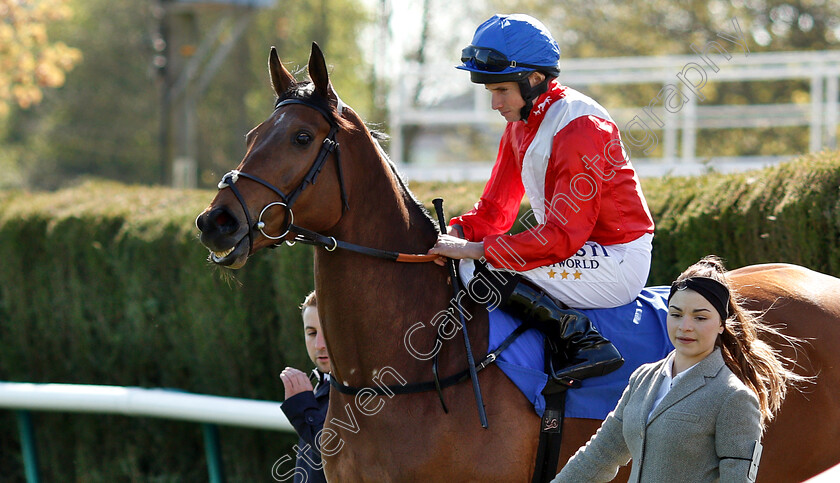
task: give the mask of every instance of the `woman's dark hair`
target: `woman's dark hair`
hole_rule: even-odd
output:
[[[763,425],[770,421],[781,406],[789,385],[809,381],[810,378],[797,374],[785,365],[795,366],[794,362],[786,358],[764,341],[769,337],[779,338],[794,347],[801,343],[800,339],[782,334],[778,329],[759,322],[761,314],[747,310],[742,304],[742,299],[730,286],[724,265],[720,258],[710,254],[688,268],[677,278],[676,282],[692,277],[704,277],[716,280],[729,289],[729,317],[723,322],[724,330],[715,343],[720,349],[726,365],[739,379],[758,396]]]

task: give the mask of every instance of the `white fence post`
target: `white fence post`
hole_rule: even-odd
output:
[[[824,108],[823,105],[823,75],[821,65],[816,63],[812,66],[811,87],[810,89],[811,101],[809,152],[816,152],[820,150],[822,146],[822,133],[823,129],[822,116]]]
[[[840,110],[840,104],[838,104],[838,77],[837,73],[829,73],[826,73],[826,81],[825,118],[825,131],[826,135],[824,144],[828,149],[837,149],[838,108]]]

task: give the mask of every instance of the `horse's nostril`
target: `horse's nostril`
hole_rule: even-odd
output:
[[[213,210],[200,215],[196,220],[196,226],[202,232],[203,236],[210,236],[211,234],[224,235],[228,235],[236,232],[239,228],[239,222],[226,208],[222,207]]]
[[[221,234],[225,235],[236,232],[239,228],[239,224],[236,218],[225,208],[221,207],[214,210],[208,215],[209,223],[216,227]]]
[[[214,222],[216,225],[221,227],[227,225],[232,222],[232,218],[229,214],[225,213],[220,213],[215,217]]]

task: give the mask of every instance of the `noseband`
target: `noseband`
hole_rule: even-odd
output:
[[[298,236],[309,231],[294,225],[294,218],[292,206],[297,198],[307,186],[314,184],[324,165],[330,153],[335,153],[336,169],[341,192],[342,208],[342,213],[348,209],[348,205],[341,168],[339,145],[335,140],[338,129],[338,125],[326,110],[315,104],[302,99],[293,98],[280,101],[275,105],[275,111],[283,106],[297,104],[309,107],[319,112],[330,123],[330,131],[324,140],[317,156],[307,173],[295,189],[288,195],[270,183],[256,176],[236,170],[226,173],[218,185],[218,189],[230,188],[236,197],[243,209],[249,229],[247,233],[249,240],[249,254],[253,252],[253,241],[252,230],[258,230],[265,237],[272,240],[283,240],[290,232]],[[282,200],[269,203],[261,209],[256,223],[253,223],[252,218],[241,194],[235,184],[240,178],[247,178],[264,186],[276,194]],[[273,206],[278,206],[286,209],[286,225],[284,231],[279,235],[271,235],[266,233],[263,218],[266,211]]]

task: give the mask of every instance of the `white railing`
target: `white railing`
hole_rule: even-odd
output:
[[[193,422],[203,424],[209,477],[211,482],[224,482],[224,474],[219,447],[216,425],[225,425],[286,432],[295,432],[280,408],[281,402],[255,400],[195,394],[169,389],[150,389],[135,387],[63,384],[43,384],[12,382],[0,382],[0,408],[17,411],[21,437],[21,446],[27,481],[33,483],[39,482],[37,450],[29,411],[46,411],[80,413],[114,414],[135,417],[149,417]]]
[[[281,402],[262,401],[195,394],[166,389],[151,389],[132,387],[62,384],[45,384],[0,382],[0,408],[42,411],[79,412],[171,419],[292,432],[293,428],[280,409]]]
[[[632,57],[561,60],[561,82],[582,91],[593,86],[606,86],[619,92],[626,85],[653,84],[677,86],[687,99],[676,112],[666,112],[662,102],[651,99],[653,106],[647,110],[665,122],[657,127],[643,107],[607,107],[622,131],[636,115],[647,122],[661,145],[661,157],[647,158],[631,145],[634,165],[642,176],[669,173],[678,175],[702,173],[710,168],[723,172],[760,167],[790,159],[793,155],[746,156],[697,158],[698,129],[757,128],[799,126],[808,127],[808,148],[810,152],[836,148],[838,127],[840,123],[840,101],[838,95],[840,80],[840,51],[816,51],[753,53],[732,50],[729,60],[714,52],[707,57],[719,68],[714,70],[697,55],[683,55],[652,57]],[[493,160],[482,163],[461,163],[446,158],[445,148],[439,148],[441,162],[415,166],[404,164],[401,155],[404,143],[403,130],[410,125],[425,128],[449,128],[460,125],[479,126],[502,133],[503,119],[490,109],[488,95],[482,87],[470,86],[467,74],[448,65],[420,66],[405,66],[389,100],[391,142],[388,152],[409,179],[486,179]],[[807,102],[752,105],[705,105],[676,75],[685,72],[699,83],[701,69],[708,85],[736,82],[763,82],[789,80],[806,80],[809,89]],[[432,90],[450,92],[449,97],[426,100],[423,107],[413,107],[409,101],[418,79],[431,79]]]
[[[805,481],[805,483],[835,483],[840,481],[840,464],[839,464]]]

